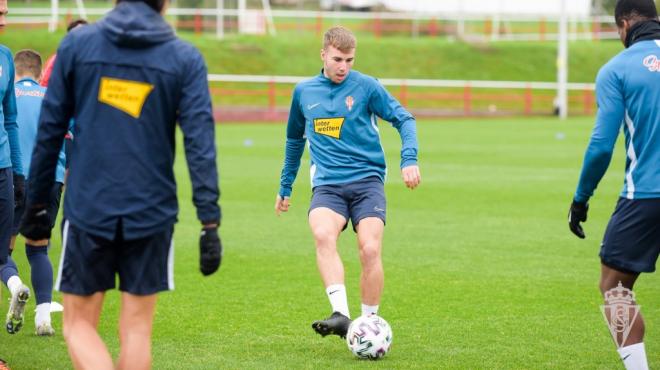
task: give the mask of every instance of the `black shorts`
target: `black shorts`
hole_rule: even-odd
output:
[[[173,274],[173,226],[144,238],[132,240],[124,240],[120,235],[113,240],[109,240],[87,233],[64,220],[62,243],[62,251],[55,289],[67,293],[85,296],[115,288],[116,275],[119,275],[119,290],[137,295],[149,295],[162,291],[174,289]]]
[[[343,216],[348,221],[350,218],[354,230],[357,225],[363,218],[370,217],[376,217],[381,219],[385,225],[386,219],[386,202],[383,183],[378,177],[372,176],[352,182],[343,184],[326,185],[322,185],[314,187],[309,211],[321,207],[325,207],[330,209]]]
[[[55,182],[52,187],[50,199],[47,209],[48,214],[51,219],[51,229],[54,227],[57,217],[59,211],[62,192],[63,184],[59,182]],[[23,206],[15,209],[14,220],[12,230],[12,235],[14,236],[18,235],[21,220],[25,211],[25,203],[24,201]],[[25,194],[27,194],[27,189],[28,180],[25,183]]]
[[[660,199],[632,199],[620,198],[605,232],[600,252],[600,257],[603,264],[612,268],[626,272],[654,272],[657,259],[660,252]]]

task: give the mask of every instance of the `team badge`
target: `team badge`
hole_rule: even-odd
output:
[[[347,96],[345,100],[345,104],[346,104],[348,110],[351,111],[354,104],[354,100],[352,96]]]
[[[2,77],[3,71],[3,69],[1,65],[0,66],[0,77]]]
[[[143,106],[148,96],[155,87],[150,84],[142,82],[102,77],[100,83],[98,98],[100,102],[107,104],[128,114],[136,119],[140,117]]]
[[[655,55],[649,55],[643,59],[643,65],[649,69],[649,71],[654,72],[660,72],[660,59]]]
[[[605,292],[604,297],[607,304],[601,306],[601,310],[605,319],[611,334],[618,348],[622,347],[626,341],[633,325],[638,316],[640,307],[635,302],[635,295],[631,290],[626,288],[619,282],[618,286]]]
[[[315,133],[335,138],[336,139],[340,139],[341,129],[343,125],[345,118],[343,117],[336,118],[322,118],[314,119],[314,131]]]

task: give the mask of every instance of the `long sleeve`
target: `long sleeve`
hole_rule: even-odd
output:
[[[373,89],[370,95],[369,106],[370,110],[383,119],[391,123],[398,131],[402,141],[401,158],[400,168],[417,164],[418,146],[416,128],[416,122],[414,118],[379,82],[375,81]]]
[[[292,187],[298,172],[306,141],[304,134],[305,132],[305,119],[300,107],[300,90],[297,86],[294,91],[287,126],[287,134],[284,165],[281,174],[279,195],[283,197],[289,197],[292,192]]]
[[[14,173],[20,174],[24,174],[22,166],[22,159],[18,134],[17,113],[15,90],[14,83],[15,83],[14,78],[15,73],[13,63],[10,55],[9,62],[9,71],[7,71],[9,78],[9,82],[4,98],[3,96],[4,127],[7,133],[8,141],[10,148],[10,159],[12,163],[12,169]]]
[[[602,69],[597,78],[596,85],[596,92],[598,107],[596,122],[585,155],[581,173],[574,199],[581,202],[586,202],[593,194],[598,184],[604,175],[609,165],[620,128],[624,119],[625,109],[623,94],[623,87],[613,68]]]
[[[41,109],[37,138],[31,160],[29,184],[28,202],[32,204],[43,204],[49,202],[50,194],[55,177],[56,166],[69,123],[74,111],[73,78],[74,56],[71,49],[71,37],[66,37],[62,42],[58,51],[58,57],[54,65],[49,84]]]
[[[179,107],[180,111],[179,123],[183,132],[186,157],[193,190],[193,202],[197,209],[198,219],[203,222],[218,222],[221,217],[221,211],[218,203],[219,195],[218,174],[216,160],[215,135],[215,127],[207,79],[207,69],[199,52],[189,68],[183,87],[183,93]]]

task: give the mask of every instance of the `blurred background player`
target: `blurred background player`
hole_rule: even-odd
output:
[[[41,75],[42,76],[40,80],[40,85],[44,87],[48,87],[48,84],[57,55],[57,52],[49,57],[46,61],[43,66],[43,71]],[[67,33],[71,32],[71,31],[80,27],[88,24],[87,20],[81,19],[76,19],[68,24],[67,29]]]
[[[288,211],[292,186],[298,171],[306,140],[309,139],[313,193],[309,213],[309,224],[315,240],[317,263],[333,312],[327,319],[314,322],[311,327],[322,336],[333,334],[345,337],[350,321],[342,262],[337,251],[337,240],[350,219],[357,234],[362,270],[360,282],[363,315],[377,314],[384,283],[384,276],[381,258],[382,241],[386,215],[386,202],[384,188],[386,165],[376,122],[376,116],[390,122],[398,131],[402,139],[401,162],[401,175],[407,187],[414,189],[421,181],[417,158],[418,149],[415,119],[376,79],[352,70],[356,48],[356,38],[347,28],[333,27],[325,33],[321,57],[323,68],[319,75],[297,85],[294,91],[287,128],[285,158],[275,208],[277,214]]]
[[[13,262],[9,258],[9,251],[12,227],[14,218],[14,209],[23,207],[24,195],[24,181],[18,130],[16,119],[16,98],[14,90],[14,65],[10,50],[4,46],[0,44],[0,98],[2,102],[0,106],[0,135],[0,271],[2,280],[7,286],[11,294],[9,309],[6,319],[6,330],[11,334],[16,333],[22,327],[24,307],[29,297],[29,290],[18,277]],[[0,0],[0,29],[4,28],[8,11],[7,0]]]
[[[48,87],[48,84],[56,58],[57,54],[55,53],[49,57],[43,67],[40,81],[40,85],[44,87]],[[74,123],[73,118],[70,122],[69,129],[65,138],[65,154],[70,155],[69,151],[71,147],[73,138],[73,127]],[[81,19],[76,19],[68,24],[67,29],[67,33],[80,28],[81,27],[88,24],[87,20]],[[68,163],[65,163],[65,168],[68,169]],[[65,173],[65,179],[66,177],[66,171]]]
[[[580,223],[587,220],[588,201],[608,168],[619,132],[623,126],[627,156],[626,161],[624,187],[604,235],[600,250],[601,266],[600,291],[604,294],[621,283],[624,287],[632,290],[635,282],[641,272],[654,272],[660,248],[660,73],[648,63],[649,56],[660,54],[660,26],[654,0],[618,0],[615,10],[615,19],[621,40],[626,48],[601,68],[596,79],[596,92],[598,107],[596,122],[586,153],[578,185],[569,213],[569,226],[572,232],[582,239],[585,235]],[[643,319],[640,313],[631,324],[630,332],[625,343],[617,343],[620,347],[618,351],[627,369],[648,369],[643,338],[645,329]]]
[[[165,0],[121,1],[100,21],[67,34],[60,45],[41,112],[36,143],[31,163],[27,203],[20,232],[31,240],[49,238],[51,221],[48,206],[59,151],[71,118],[75,119],[74,135],[65,195],[62,255],[55,285],[63,294],[64,311],[63,332],[74,368],[114,369],[115,364],[97,329],[106,290],[114,289],[117,274],[121,293],[119,325],[120,352],[116,365],[117,369],[148,369],[151,365],[151,336],[157,293],[173,289],[173,231],[178,211],[176,188],[173,171],[176,123],[180,124],[193,190],[193,199],[202,228],[200,240],[200,270],[205,276],[214,273],[220,267],[222,250],[218,233],[220,214],[214,126],[205,62],[197,49],[177,38],[162,16],[166,7]]]
[[[40,111],[46,89],[38,84],[42,64],[40,55],[32,50],[21,50],[15,54],[14,59],[16,71],[16,101],[18,113],[17,118],[23,162],[22,164],[28,179],[31,156],[36,139]],[[37,335],[53,335],[54,331],[51,324],[50,307],[52,297],[53,281],[53,272],[52,265],[48,257],[49,239],[35,240],[26,239],[25,250],[27,258],[31,268],[31,280],[37,305],[36,309],[35,326]],[[55,179],[48,207],[48,211],[51,216],[51,228],[54,226],[59,207],[64,179],[64,167],[65,161],[64,150],[61,149],[59,156]],[[10,249],[10,255],[14,248],[15,239],[18,232],[19,223],[24,211],[24,206],[15,210],[13,234]],[[0,268],[0,272],[4,279],[5,272]]]

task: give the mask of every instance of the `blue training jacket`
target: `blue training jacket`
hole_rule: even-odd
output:
[[[418,148],[416,133],[416,123],[414,117],[400,105],[375,78],[353,70],[348,75],[345,80],[338,84],[325,77],[322,70],[318,76],[300,83],[295,87],[288,121],[284,168],[281,174],[279,195],[283,197],[290,196],[299,167],[306,140],[309,140],[311,163],[310,171],[312,186],[347,183],[375,175],[384,181],[386,173],[386,166],[384,154],[380,141],[377,116],[391,123],[398,131],[402,139],[401,168],[416,164]]]
[[[11,168],[16,173],[23,174],[23,170],[21,160],[21,152],[18,137],[18,131],[16,119],[16,104],[14,90],[14,76],[15,72],[11,50],[0,44],[0,99],[2,103],[0,106],[0,169]]]
[[[71,118],[75,119],[64,205],[64,216],[74,225],[94,235],[113,240],[120,224],[124,239],[129,240],[144,237],[168,228],[176,222],[178,207],[173,167],[175,150],[175,126],[178,121],[184,136],[184,144],[193,190],[193,199],[199,220],[208,223],[220,221],[219,195],[214,126],[205,62],[197,49],[177,37],[161,15],[142,2],[120,2],[102,20],[67,34],[58,49],[57,57],[43,104],[37,141],[31,163],[28,200],[29,204],[45,204],[49,196],[57,158]]]
[[[578,186],[574,197],[576,201],[585,202],[590,198],[609,165],[619,131],[623,127],[625,138],[626,161],[624,186],[620,196],[630,199],[660,198],[660,40],[638,41],[617,55],[601,68],[596,79],[596,95],[598,106],[596,122],[585,156]]]
[[[43,99],[47,88],[41,86],[34,80],[30,78],[24,78],[16,82],[15,88],[17,112],[17,118],[20,146],[22,154],[22,166],[25,170],[25,177],[28,178],[31,158],[32,153],[36,139],[39,117]],[[66,159],[63,146],[59,154],[55,178],[55,182],[64,183],[64,176]]]

